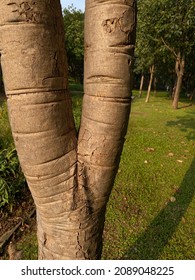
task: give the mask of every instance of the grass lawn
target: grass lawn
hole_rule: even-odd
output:
[[[179,106],[184,108],[176,110],[172,109],[170,100],[167,98],[166,93],[158,93],[158,97],[150,97],[150,103],[146,104],[144,98],[135,98],[132,104],[132,111],[129,126],[118,172],[107,209],[102,259],[194,259],[195,253],[195,229],[194,225],[195,207],[195,200],[194,196],[195,186],[195,162],[194,158],[195,150],[195,106],[183,107],[187,105],[187,101],[183,101]],[[78,127],[81,113],[82,93],[82,88],[71,84],[70,88],[72,93],[75,119]],[[33,240],[32,248],[35,242],[31,232],[20,244],[20,248],[23,246],[27,249]],[[30,259],[28,252],[25,248],[23,258]],[[5,127],[5,123],[0,121],[0,132],[1,130],[1,122]]]
[[[160,97],[150,98],[150,103],[146,104],[144,98],[136,98],[132,105],[132,111],[128,131],[118,174],[108,207],[106,221],[104,238],[105,238],[103,254],[103,259],[194,259],[195,253],[195,228],[194,224],[195,210],[195,200],[194,196],[195,186],[195,163],[194,159],[195,151],[195,107],[193,106],[177,110],[173,110],[171,106],[170,100],[166,97],[166,93],[160,93]],[[188,105],[184,102],[179,104],[182,107]]]

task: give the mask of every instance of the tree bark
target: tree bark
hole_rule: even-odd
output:
[[[143,96],[142,95],[143,86],[144,82],[144,74],[142,74],[141,77],[140,86],[139,93],[139,97]]]
[[[101,258],[102,236],[107,202],[111,191],[118,166],[127,128],[130,109],[132,77],[132,60],[134,51],[136,22],[136,1],[132,0],[124,1],[120,0],[104,1],[90,0],[86,1],[85,30],[85,93],[83,102],[82,117],[78,140],[73,118],[71,106],[71,100],[67,87],[67,62],[64,53],[64,35],[61,8],[59,0],[48,1],[42,0],[25,2],[18,0],[11,2],[6,0],[0,3],[0,47],[2,59],[2,66],[8,103],[9,115],[13,135],[20,162],[36,205],[38,233],[39,259],[97,259]]]
[[[181,91],[183,78],[185,67],[185,58],[183,54],[182,57],[180,52],[179,52],[176,59],[175,70],[177,75],[177,79],[176,86],[175,88],[173,101],[172,105],[174,109],[178,109],[178,105],[180,93]]]
[[[147,94],[145,102],[148,103],[149,101],[151,90],[152,83],[154,75],[154,63],[150,68],[150,81],[149,82]]]
[[[71,221],[77,219],[72,215],[73,189],[76,183],[77,158],[76,149],[77,142],[71,106],[71,100],[67,88],[68,83],[66,58],[64,52],[64,35],[63,22],[61,14],[61,7],[59,1],[49,1],[43,0],[27,2],[18,0],[13,2],[3,1],[0,6],[1,15],[0,30],[0,44],[3,73],[8,104],[9,116],[14,140],[21,166],[27,181],[36,205],[39,249],[39,259],[62,259],[73,258],[75,253],[76,236],[72,233],[80,227]]]

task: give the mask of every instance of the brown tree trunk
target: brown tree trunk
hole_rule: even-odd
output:
[[[155,76],[153,80],[154,88],[154,95],[156,98],[157,94],[157,87],[156,83],[157,85],[157,80]]]
[[[97,259],[101,257],[102,239],[106,206],[112,187],[117,170],[127,128],[130,109],[132,77],[132,60],[135,42],[136,16],[136,1],[130,0],[125,2],[121,0],[105,1],[86,0],[85,31],[85,93],[83,103],[82,118],[78,141],[73,119],[70,96],[67,89],[67,65],[64,49],[63,23],[60,4],[59,0],[48,1],[42,0],[27,2],[16,0],[12,2],[6,0],[0,3],[0,47],[2,59],[2,66],[8,101],[9,115],[14,139],[20,162],[36,205],[38,233],[39,259]]]
[[[144,74],[142,74],[140,83],[139,96],[140,98],[142,95],[143,86],[144,82]]]
[[[76,199],[79,199],[79,192],[83,195],[86,202],[86,215],[85,219],[90,222],[84,224],[88,233],[93,237],[93,241],[87,240],[89,248],[98,254],[94,258],[100,257],[102,242],[102,235],[105,216],[106,205],[111,191],[118,166],[126,132],[130,110],[131,95],[132,87],[132,59],[134,50],[135,38],[136,9],[135,5],[136,1],[129,1],[125,3],[122,1],[96,1],[92,0],[86,2],[85,21],[85,58],[84,93],[81,124],[78,141],[78,194]]]
[[[149,82],[147,94],[145,102],[148,103],[149,101],[151,91],[152,81],[153,83],[154,71],[154,63],[150,68],[150,81]]]
[[[190,96],[189,100],[192,101],[195,94],[195,88],[190,95]]]
[[[178,105],[180,93],[181,91],[183,78],[185,66],[185,59],[184,54],[182,57],[180,52],[179,51],[176,61],[175,68],[177,76],[177,80],[175,89],[173,101],[172,105],[174,109],[178,109]]]

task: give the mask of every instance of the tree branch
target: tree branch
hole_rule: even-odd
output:
[[[161,36],[161,40],[167,49],[171,51],[175,57],[176,59],[177,57],[177,55],[175,51],[173,51],[175,50],[171,48],[165,41]]]

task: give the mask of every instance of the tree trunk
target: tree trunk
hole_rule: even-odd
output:
[[[143,86],[144,82],[144,74],[142,74],[140,83],[139,96],[140,98],[142,95]]]
[[[190,95],[189,100],[192,101],[195,94],[195,88]]]
[[[103,1],[86,0],[85,31],[85,93],[83,103],[82,117],[78,140],[72,113],[70,96],[67,87],[67,64],[64,52],[64,35],[61,8],[59,0],[48,1],[42,0],[27,2],[16,0],[14,2],[4,1],[0,5],[0,47],[2,58],[2,63],[11,127],[20,162],[36,205],[38,233],[39,259],[97,259],[101,258],[102,240],[106,206],[112,187],[117,170],[127,128],[130,110],[132,70],[131,66],[135,42],[136,14],[136,1],[130,0],[125,3],[121,0]]]
[[[81,124],[78,141],[78,187],[77,200],[79,200],[79,192],[83,195],[86,202],[86,219],[90,221],[90,226],[86,223],[86,232],[94,238],[92,243],[89,238],[87,247],[96,252],[95,258],[100,257],[102,245],[102,235],[105,216],[106,205],[112,188],[115,176],[117,171],[128,123],[130,108],[132,85],[132,62],[135,40],[136,6],[136,1],[120,1],[92,1],[86,1],[85,22],[85,40],[84,93]]]
[[[154,95],[156,98],[157,94],[157,80],[155,76],[154,76],[153,80],[154,88]]]
[[[149,82],[147,94],[145,102],[148,103],[149,101],[151,90],[152,83],[154,75],[154,63],[150,68],[150,81]]]
[[[182,57],[180,52],[179,51],[176,61],[176,63],[175,68],[177,76],[177,80],[175,89],[173,101],[172,105],[174,109],[178,109],[178,105],[180,93],[181,91],[183,78],[185,66],[185,59],[184,54]]]

